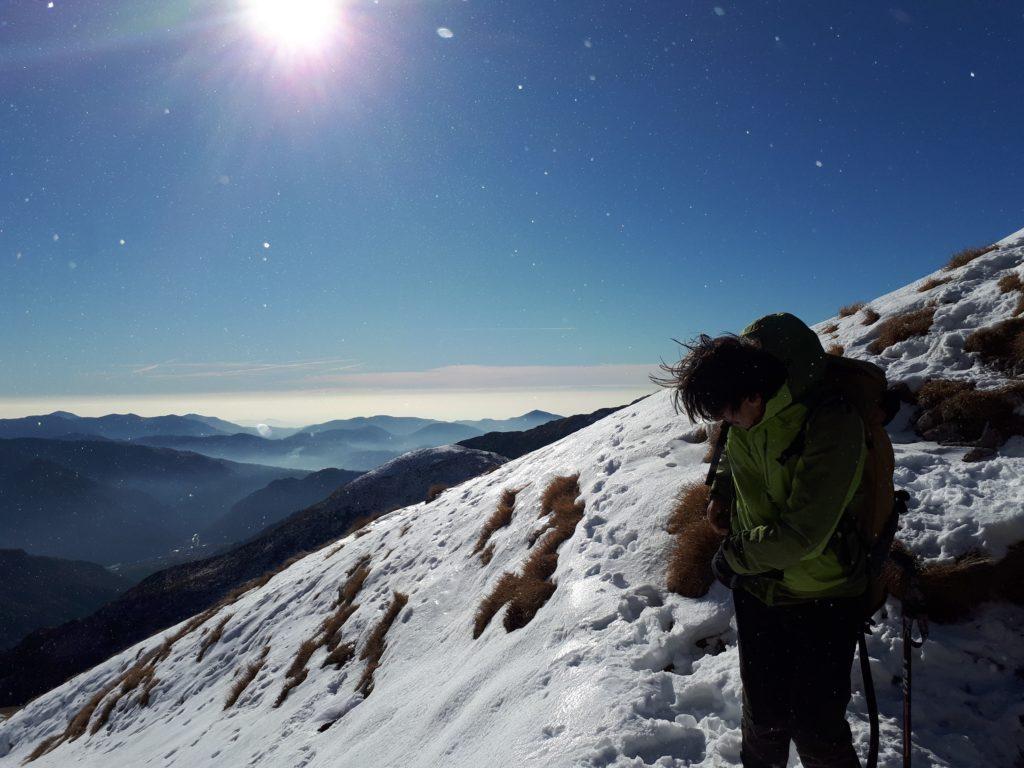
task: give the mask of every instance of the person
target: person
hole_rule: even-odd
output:
[[[707,504],[707,519],[725,538],[712,563],[714,574],[733,593],[742,687],[741,758],[745,768],[786,766],[792,740],[805,768],[860,768],[845,711],[851,697],[851,666],[862,621],[863,597],[867,586],[866,555],[852,527],[856,508],[863,500],[862,478],[867,446],[860,414],[824,383],[825,353],[816,334],[794,315],[783,313],[760,318],[737,335],[702,336],[686,346],[690,353],[676,366],[670,367],[677,411],[682,407],[692,422],[702,418],[729,424],[728,436]]]

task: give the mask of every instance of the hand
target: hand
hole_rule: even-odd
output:
[[[716,579],[731,590],[735,588],[740,578],[739,574],[737,574],[729,564],[724,552],[726,544],[723,542],[713,557],[711,564],[712,571]]]
[[[709,523],[716,533],[723,535],[729,534],[730,520],[730,513],[728,504],[716,496],[712,495],[707,506],[706,515]]]

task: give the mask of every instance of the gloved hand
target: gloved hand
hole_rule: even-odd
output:
[[[731,590],[735,588],[741,576],[735,572],[729,564],[725,556],[725,549],[727,542],[723,542],[718,549],[712,559],[711,564],[712,570],[716,579]]]

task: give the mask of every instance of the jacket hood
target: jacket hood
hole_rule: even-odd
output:
[[[787,382],[794,401],[801,399],[821,382],[824,372],[826,354],[816,333],[797,317],[788,313],[777,313],[765,316],[753,322],[742,331],[741,335],[756,340],[765,351],[783,361],[787,371]]]

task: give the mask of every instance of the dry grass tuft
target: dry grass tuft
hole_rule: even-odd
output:
[[[838,356],[842,356],[845,350],[844,346],[839,344],[832,344],[826,349],[827,353]]]
[[[315,637],[302,642],[285,676],[285,682],[279,695],[273,706],[276,708],[281,706],[287,698],[291,690],[301,684],[308,675],[307,663],[315,651],[321,646],[321,642]]]
[[[579,494],[578,481],[579,474],[564,476],[559,476],[550,481],[541,498],[541,508],[539,517],[547,517],[563,499],[570,494],[574,494],[572,497],[573,501]]]
[[[344,549],[345,545],[344,543],[340,544],[330,552],[328,554],[325,559],[331,559],[337,554]]]
[[[929,619],[941,623],[958,622],[967,619],[981,606],[990,601],[1001,600],[1024,605],[1024,542],[1019,542],[1009,547],[1005,556],[998,562],[980,551],[968,552],[950,561],[922,563],[907,551],[901,542],[895,541],[892,558],[885,571],[887,589],[895,598],[904,599],[909,587],[906,570],[892,567],[894,560],[901,559],[909,564],[915,573],[924,602],[924,609]]]
[[[916,392],[917,404],[922,408],[926,410],[933,408],[951,397],[975,388],[974,382],[965,380],[929,379]]]
[[[822,329],[822,333],[827,334],[833,334],[837,332],[839,328],[838,324],[833,323],[826,327]]]
[[[493,545],[485,549],[489,539],[494,532],[509,525],[513,517],[515,501],[520,489],[504,489],[497,507],[485,523],[474,546],[472,554],[480,554],[482,564],[487,565],[493,555]],[[485,552],[489,552],[485,557]]]
[[[502,574],[493,590],[479,605],[474,618],[474,628],[473,635],[474,639],[478,638],[489,624],[491,620],[504,605],[512,600],[515,593],[518,577],[514,574],[506,572]]]
[[[926,439],[947,444],[974,445],[993,451],[1011,436],[1024,434],[1024,382],[1015,382],[996,389],[977,390],[972,382],[941,380],[928,380],[918,392],[918,403],[922,410],[916,417],[914,424],[915,431]]]
[[[879,336],[867,346],[867,350],[873,354],[878,354],[895,344],[913,337],[926,335],[932,324],[934,317],[935,308],[929,306],[916,310],[912,310],[896,316],[891,317],[881,323],[879,327]]]
[[[917,289],[917,293],[925,293],[939,286],[947,283],[952,279],[951,277],[939,278],[932,277],[925,280]]]
[[[550,598],[556,590],[556,585],[550,581],[524,578],[519,578],[516,583],[516,588],[503,620],[503,625],[507,632],[515,631],[527,625],[541,608]]]
[[[853,315],[860,311],[865,306],[865,302],[855,302],[855,303],[844,306],[840,308],[838,314],[840,318],[845,318]]]
[[[1014,376],[1024,374],[1024,318],[1014,317],[998,323],[978,329],[967,337],[964,347],[965,351],[977,353],[983,362],[992,367]],[[1024,300],[1018,304],[1018,311],[1024,308]]]
[[[352,642],[339,645],[327,655],[321,667],[322,669],[333,665],[337,671],[355,656],[355,646]]]
[[[139,696],[138,702],[140,707],[148,707],[150,703],[152,691],[160,680],[154,676],[156,675],[150,675]]]
[[[209,648],[218,642],[222,636],[226,625],[232,615],[230,614],[222,619],[215,628],[204,637],[201,647],[196,659],[197,662],[201,662]]]
[[[226,710],[234,705],[241,695],[263,667],[270,649],[270,645],[264,646],[259,657],[253,662],[246,666],[236,680],[231,689],[223,707]]]
[[[1021,281],[1020,275],[1016,272],[1011,272],[1001,277],[998,283],[999,291],[1004,294],[1016,291],[1024,291],[1024,282]]]
[[[675,504],[665,529],[676,537],[667,567],[667,586],[669,590],[686,597],[700,597],[706,594],[714,580],[711,568],[711,559],[725,537],[714,531],[706,517],[706,510],[710,495],[710,488],[702,483],[691,483],[684,486],[677,495]]]
[[[372,632],[360,656],[360,660],[367,660],[367,666],[356,688],[365,698],[372,693],[374,685],[374,673],[379,667],[386,645],[385,640],[388,632],[398,615],[408,600],[408,595],[395,591],[391,603],[385,613]]]
[[[951,562],[928,563],[922,567],[919,576],[919,584],[924,600],[926,613],[932,620],[946,623],[965,619],[980,604],[992,598],[994,587],[994,567],[990,558],[978,552],[970,552]]]
[[[584,503],[577,500],[580,494],[577,475],[555,477],[542,494],[542,517],[549,517],[544,526],[532,533],[531,546],[544,533],[543,538],[527,557],[520,575],[504,573],[492,591],[479,606],[474,621],[474,638],[479,637],[494,616],[505,604],[509,604],[503,623],[506,631],[513,631],[527,625],[555,591],[556,586],[551,579],[557,567],[559,546],[572,536],[584,513]]]
[[[864,326],[868,326],[872,325],[880,319],[880,314],[875,309],[868,307],[863,311],[864,318],[861,324]]]
[[[281,706],[292,690],[302,683],[308,675],[308,663],[313,654],[321,647],[325,647],[328,652],[327,658],[321,666],[332,664],[339,666],[347,661],[344,649],[339,647],[341,630],[347,621],[358,607],[353,601],[361,590],[369,574],[370,557],[366,555],[355,563],[347,572],[347,581],[338,588],[338,598],[333,607],[333,612],[324,619],[314,636],[302,642],[285,676],[285,682],[273,707]]]
[[[488,545],[485,549],[480,552],[480,556],[481,564],[485,566],[489,564],[493,558],[494,552],[494,543]]]
[[[359,606],[349,603],[345,603],[340,606],[324,620],[321,626],[322,641],[321,644],[331,650],[337,647],[340,640],[339,634],[343,626]]]
[[[345,584],[339,588],[338,604],[347,604],[353,601],[361,589],[370,571],[369,567],[370,557],[366,555],[356,563],[346,574],[348,578]]]
[[[948,262],[943,268],[946,271],[952,271],[967,264],[983,255],[997,249],[997,245],[990,245],[985,247],[968,248],[953,254]]]
[[[448,490],[449,486],[442,484],[433,484],[428,488],[425,499],[425,503],[430,503],[437,499],[444,491]]]
[[[91,732],[95,733],[107,722],[120,698],[141,685],[142,689],[138,701],[141,706],[148,706],[152,691],[157,682],[155,675],[158,664],[169,656],[176,643],[200,627],[223,608],[232,604],[249,591],[262,587],[277,573],[308,553],[300,553],[279,566],[233,589],[214,605],[187,621],[177,632],[165,638],[161,644],[140,655],[136,655],[136,663],[107,685],[72,717],[64,732],[48,738],[39,744],[26,761],[30,762],[51,751],[65,741],[77,739],[87,730],[95,710],[106,696],[120,685],[122,689],[106,703]],[[226,619],[204,638],[199,660],[206,649],[220,638]]]

